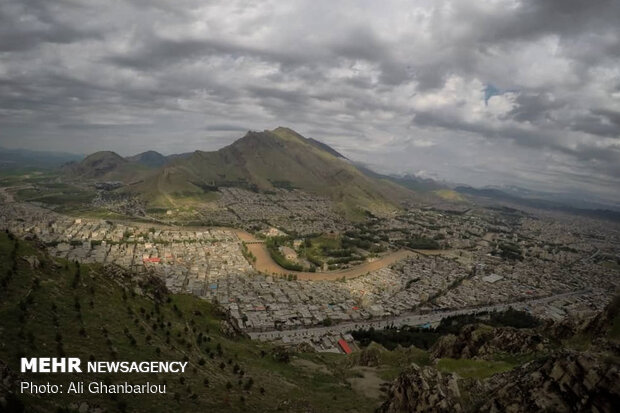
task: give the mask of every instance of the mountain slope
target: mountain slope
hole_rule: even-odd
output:
[[[153,168],[147,166],[137,162],[132,162],[111,151],[99,151],[88,156],[78,163],[70,163],[63,166],[64,173],[73,178],[99,180],[116,180],[126,182],[131,182],[136,181],[148,174]]]
[[[155,151],[150,150],[133,156],[124,158],[131,162],[136,162],[145,166],[150,167],[160,167],[164,165],[168,162],[167,158],[163,155]]]
[[[88,265],[52,258],[34,244],[16,238],[2,230],[0,239],[0,411],[54,412],[71,411],[193,412],[197,411],[234,412],[256,411],[323,412],[372,412],[374,401],[347,386],[345,380],[330,369],[332,362],[343,357],[338,355],[293,354],[267,343],[254,342],[235,333],[220,310],[208,302],[192,296],[169,294],[159,279],[145,275],[132,274],[114,266]],[[90,359],[98,361],[188,361],[184,374],[112,373],[20,374],[20,357],[59,357],[63,356],[79,357],[83,365]],[[31,395],[18,391],[21,380],[67,386],[72,381],[94,382],[166,385],[166,394],[118,394],[116,398],[108,394],[59,394]],[[316,366],[316,371],[303,366]]]
[[[328,145],[312,138],[307,138],[306,141],[311,144],[318,148],[323,150],[339,158],[346,159],[348,159],[346,157]]]
[[[134,190],[150,195],[151,199],[162,198],[160,192],[167,192],[171,197],[176,193],[201,193],[219,186],[238,186],[256,190],[268,191],[278,187],[297,188],[310,193],[328,197],[334,201],[338,209],[350,217],[361,216],[365,209],[379,214],[395,210],[400,200],[413,197],[412,192],[390,181],[367,176],[332,150],[326,150],[324,144],[319,145],[289,129],[280,127],[272,131],[250,132],[232,144],[217,151],[211,152],[196,151],[188,158],[175,161],[141,184],[136,186]]]

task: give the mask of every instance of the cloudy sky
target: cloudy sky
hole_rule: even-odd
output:
[[[578,191],[620,201],[620,2],[616,0],[430,1],[294,0],[279,1],[135,0],[1,0],[0,5],[0,146],[87,153],[108,148],[126,156],[152,148],[166,154],[202,149],[216,149],[243,135],[245,131],[289,126],[306,136],[323,140],[354,160],[366,162],[382,172],[411,173],[474,185],[517,185],[543,190]]]

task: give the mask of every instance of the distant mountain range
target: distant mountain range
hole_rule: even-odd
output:
[[[566,203],[540,197],[545,196],[550,196],[552,195],[520,189],[512,190],[510,194],[506,191],[494,188],[475,188],[467,186],[458,186],[453,190],[465,195],[492,200],[494,202],[505,202],[525,207],[570,213],[570,214],[620,221],[620,211],[604,207],[598,208],[579,208]]]
[[[176,160],[186,158],[192,154],[178,154],[165,156],[155,151],[148,151],[129,157],[122,157],[116,153],[111,151],[99,151],[87,156],[80,161],[73,161],[62,165],[62,168],[68,175],[85,179],[108,180],[116,180],[123,181],[127,183],[134,182],[143,179],[156,169],[160,168]]]
[[[330,198],[345,216],[358,217],[368,212],[381,214],[396,210],[401,203],[407,200],[423,204],[468,203],[468,199],[509,203],[526,207],[554,210],[592,217],[620,220],[620,211],[592,202],[573,203],[566,199],[557,200],[550,195],[516,187],[496,188],[476,188],[465,186],[452,187],[447,184],[411,175],[386,175],[378,173],[362,164],[353,162],[326,144],[311,138],[306,138],[291,129],[280,127],[272,131],[250,132],[230,145],[213,152],[198,151],[165,156],[155,151],[148,151],[129,157],[123,157],[111,151],[100,151],[87,156],[37,151],[0,149],[0,167],[61,167],[68,178],[98,181],[121,181],[128,185],[121,189],[143,198],[153,206],[166,207],[174,206],[179,198],[199,198],[224,186],[234,186],[256,191],[272,191],[276,188],[299,189],[309,193]]]
[[[10,149],[0,147],[0,169],[29,168],[54,168],[71,161],[78,161],[84,157],[81,155],[58,152],[38,151],[19,149]]]
[[[223,186],[235,186],[257,191],[271,191],[276,188],[299,189],[309,193],[330,198],[344,215],[354,217],[369,211],[373,213],[385,213],[397,209],[401,201],[419,197],[415,192],[383,176],[374,176],[361,170],[332,148],[316,140],[306,138],[290,129],[281,127],[271,131],[250,132],[232,144],[214,152],[196,151],[190,154],[166,157],[156,152],[151,151],[127,158],[105,151],[91,154],[82,161],[65,166],[64,170],[70,176],[83,179],[116,180],[131,184],[126,189],[156,205],[168,207],[175,204],[175,199],[202,195]]]

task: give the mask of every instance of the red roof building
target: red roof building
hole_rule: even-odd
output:
[[[345,353],[345,354],[349,354],[352,352],[348,344],[344,339],[340,339],[338,342],[338,344]]]

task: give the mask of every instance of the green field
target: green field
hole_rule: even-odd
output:
[[[510,370],[516,366],[505,361],[494,361],[471,359],[460,359],[442,358],[437,363],[436,367],[443,372],[453,372],[464,378],[474,378],[481,379],[489,377],[495,374]]]

